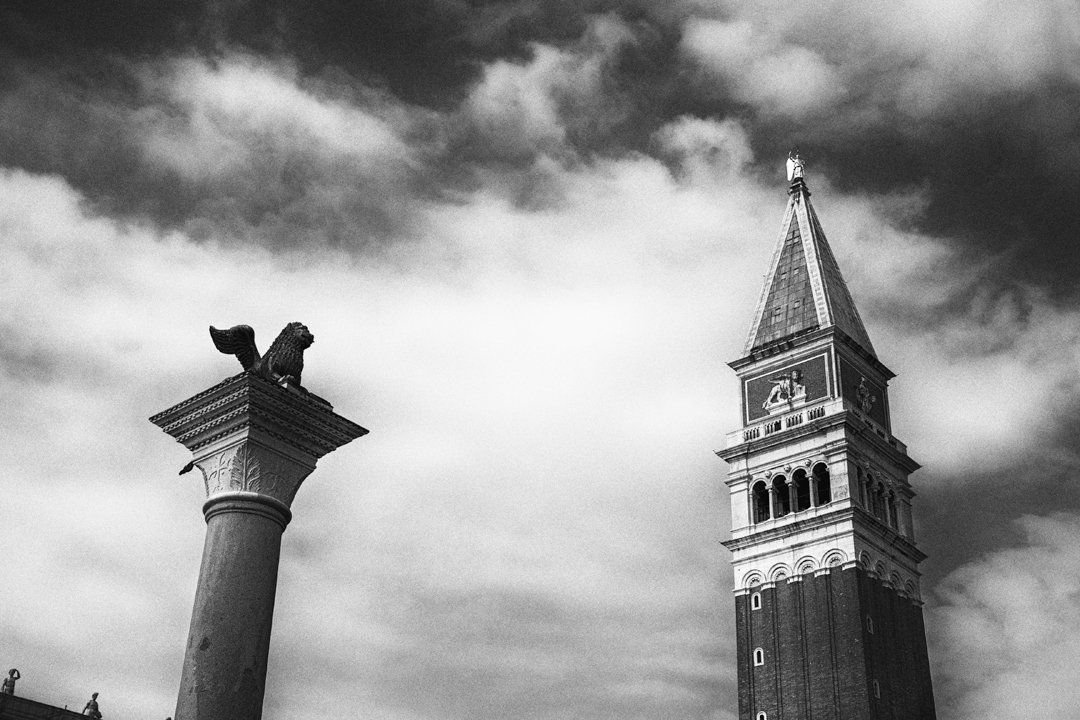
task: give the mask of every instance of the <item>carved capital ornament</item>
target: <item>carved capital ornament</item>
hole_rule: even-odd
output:
[[[314,470],[318,459],[352,440],[367,434],[367,430],[335,413],[330,403],[299,386],[299,370],[286,381],[257,369],[249,368],[149,419],[193,453],[192,463],[201,472],[207,495],[204,513],[209,513],[212,506],[226,499],[257,501],[276,510],[286,524],[291,516],[289,508],[302,482]],[[286,330],[295,326],[307,329],[298,323],[293,323]]]

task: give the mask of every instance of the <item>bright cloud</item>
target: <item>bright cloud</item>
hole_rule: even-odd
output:
[[[455,108],[420,110],[362,85],[303,77],[293,65],[234,55],[212,64],[191,58],[166,60],[140,72],[146,106],[98,110],[129,133],[141,180],[182,177],[175,229],[111,218],[59,176],[0,171],[0,322],[5,328],[0,432],[11,444],[9,476],[33,480],[6,486],[0,541],[23,584],[0,586],[0,635],[23,668],[26,694],[76,704],[93,685],[119,720],[171,712],[203,534],[198,483],[175,475],[187,454],[145,419],[237,369],[207,343],[206,325],[253,324],[264,347],[284,322],[303,319],[317,335],[305,372],[307,384],[373,433],[323,460],[300,494],[284,548],[267,714],[310,719],[340,712],[398,720],[469,717],[730,718],[735,686],[726,557],[715,545],[726,533],[722,464],[711,454],[740,414],[734,376],[722,363],[738,356],[786,200],[779,175],[762,178],[753,167],[753,126],[731,118],[677,117],[646,136],[655,153],[580,153],[573,137],[624,117],[625,99],[611,78],[621,50],[635,43],[628,23],[595,17],[581,40],[560,45],[535,43],[528,59],[490,61]],[[818,211],[883,359],[902,374],[891,395],[897,432],[918,459],[945,471],[1018,461],[1039,448],[1038,430],[1076,396],[1076,317],[1033,290],[975,293],[998,258],[973,263],[942,239],[895,229],[897,210],[918,214],[920,193],[870,198],[836,191],[810,168]],[[743,100],[777,116],[807,117],[849,100],[858,85],[842,57],[752,18],[688,21],[680,49]],[[1000,596],[985,575],[1012,578],[1029,553],[1044,559],[1069,552],[1071,519],[1031,520],[1031,548],[992,556],[949,579],[944,620],[956,648],[982,650],[979,632],[1015,618],[1023,593]],[[964,694],[1001,668],[1019,678],[1031,648],[1013,637],[1004,663],[955,680]],[[1053,647],[1067,659],[1071,640]]]
[[[572,47],[567,49],[538,44],[532,45],[532,57],[525,63],[501,60],[488,65],[462,106],[460,117],[474,133],[472,153],[492,153],[510,158],[539,152],[555,156],[565,156],[569,150],[567,134],[596,132],[587,125],[605,127],[623,118],[619,95],[609,89],[607,81],[619,49],[634,42],[632,31],[621,21],[609,15],[590,18],[586,34]]]
[[[1035,715],[1070,717],[1080,709],[1080,693],[1070,671],[1080,660],[1080,519],[1073,513],[1058,513],[1043,517],[1025,516],[1017,522],[1025,537],[1025,544],[991,553],[953,572],[937,588],[942,604],[930,613],[929,636],[936,656],[935,681],[952,692],[937,694],[953,698],[947,711],[956,719],[994,717],[1003,720],[1017,720]]]
[[[731,84],[736,96],[767,111],[800,118],[808,113],[828,108],[841,100],[846,93],[842,79],[837,70],[818,54],[806,47],[784,43],[773,37],[757,33],[749,22],[726,22],[691,18],[684,28],[683,51],[721,79]]]
[[[213,65],[195,57],[183,58],[140,74],[148,92],[163,94],[167,105],[143,112],[144,146],[149,161],[180,171],[193,180],[219,180],[238,171],[247,174],[266,164],[269,154],[282,164],[296,154],[317,154],[324,163],[333,164],[342,159],[375,172],[399,175],[412,154],[389,119],[380,116],[378,104],[361,107],[347,101],[339,87],[328,93],[315,82],[301,82],[296,68],[286,62],[271,63],[247,56],[231,56]],[[370,92],[367,101],[377,99]]]
[[[798,119],[813,111],[841,110],[844,123],[879,122],[881,111],[919,117],[956,110],[975,96],[1023,91],[1044,82],[1080,78],[1080,27],[1073,8],[1056,0],[1012,3],[989,0],[969,0],[944,5],[932,1],[908,0],[881,5],[856,2],[831,3],[825,6],[793,2],[771,5],[719,2],[694,3],[694,13],[685,21],[682,50],[710,73],[714,81],[730,84],[733,95],[769,113],[778,113]]]
[[[233,372],[233,361],[210,351],[204,325],[250,321],[266,343],[281,322],[302,318],[316,331],[307,384],[373,430],[371,437],[328,458],[297,501],[297,520],[287,535],[275,656],[290,659],[277,665],[268,706],[296,717],[325,715],[326,689],[342,682],[357,688],[374,715],[430,717],[443,705],[478,703],[474,676],[488,677],[491,696],[518,712],[539,687],[623,715],[673,705],[706,717],[723,671],[716,667],[716,637],[725,627],[713,608],[715,543],[720,522],[712,478],[720,406],[708,349],[720,318],[705,297],[719,270],[714,260],[687,262],[693,245],[719,226],[701,226],[702,208],[678,222],[672,216],[709,198],[677,186],[660,164],[643,158],[564,178],[581,204],[544,216],[522,211],[494,196],[432,212],[441,235],[407,251],[437,261],[450,247],[461,263],[449,279],[438,262],[421,262],[405,277],[395,267],[328,252],[287,255],[189,241],[87,215],[76,194],[60,180],[9,172],[2,177],[4,227],[13,275],[35,282],[12,284],[3,319],[20,351],[5,361],[11,401],[0,416],[7,437],[20,447],[51,446],[46,464],[30,451],[9,470],[39,479],[5,496],[22,521],[5,524],[4,544],[17,556],[25,587],[42,589],[76,581],[88,596],[104,581],[111,590],[91,603],[69,592],[46,604],[2,597],[28,694],[77,698],[86,677],[69,662],[47,664],[49,656],[92,658],[96,685],[118,717],[169,711],[201,542],[197,483],[173,479],[185,453],[144,420],[146,416],[198,390],[189,379]],[[37,542],[43,531],[81,550],[62,561]],[[148,656],[112,638],[125,625],[155,651]],[[37,357],[49,359],[49,376],[23,371]],[[123,692],[131,683],[150,689],[145,696]],[[621,247],[622,260],[611,263],[611,242]],[[668,248],[655,236],[675,231]],[[643,293],[632,289],[642,277],[650,278]],[[43,429],[24,418],[50,418]],[[78,466],[78,494],[68,475]],[[104,518],[118,532],[99,532]]]

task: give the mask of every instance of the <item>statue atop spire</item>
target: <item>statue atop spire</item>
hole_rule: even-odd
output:
[[[788,181],[793,183],[796,180],[802,180],[804,173],[804,165],[800,158],[797,149],[793,155],[790,151],[786,162]]]
[[[810,193],[804,182],[804,164],[797,149],[789,153],[786,161],[787,175],[790,185],[787,191],[789,198],[769,273],[766,280],[744,352],[749,355],[756,349],[818,329],[835,326],[872,355],[874,350],[815,212],[810,203]]]

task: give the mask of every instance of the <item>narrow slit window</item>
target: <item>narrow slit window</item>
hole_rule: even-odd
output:
[[[880,686],[879,681],[875,679],[873,682],[873,689],[875,698],[880,699],[881,695]]]
[[[754,666],[764,666],[764,654],[762,648],[756,648],[754,651]]]
[[[761,601],[761,597],[760,593],[754,593],[751,597],[751,610],[759,610],[762,604]]]
[[[758,712],[756,716],[756,720],[768,720],[766,712],[762,711],[763,712]]]
[[[874,625],[872,617],[868,615],[866,618],[867,630],[869,634],[874,634]]]

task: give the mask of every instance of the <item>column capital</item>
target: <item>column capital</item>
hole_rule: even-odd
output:
[[[328,401],[285,384],[274,384],[249,371],[230,378],[154,416],[149,419],[192,452],[194,465],[202,472],[208,499],[227,493],[251,493],[264,496],[288,508],[304,479],[314,470],[317,459],[350,441],[367,434],[367,430],[335,413]]]

